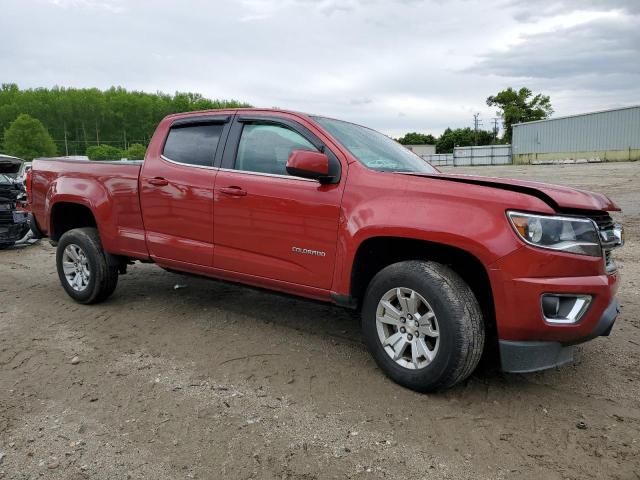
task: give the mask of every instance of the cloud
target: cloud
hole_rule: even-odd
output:
[[[486,55],[478,64],[471,69],[487,74],[529,78],[564,79],[568,78],[578,81],[585,75],[613,75],[623,72],[628,75],[640,75],[640,30],[634,22],[603,21],[564,30],[526,37],[521,45],[504,52],[498,52]],[[589,45],[588,49],[583,48],[585,44]]]
[[[557,27],[551,31],[522,35],[516,45],[504,50],[488,52],[475,64],[465,71],[508,79],[544,90],[554,90],[558,92],[566,113],[575,113],[587,110],[636,103],[640,97],[640,31],[637,27],[640,19],[640,8],[624,8],[626,2],[609,2],[609,6],[620,7],[614,12],[624,12],[616,15],[592,15],[592,20]],[[592,4],[598,8],[602,2],[579,2],[580,7]],[[568,96],[569,91],[575,93],[572,101]],[[565,2],[564,6],[578,2]]]
[[[438,134],[445,128],[470,126],[473,112],[481,112],[487,126],[496,112],[484,105],[486,97],[506,87],[525,85],[550,95],[558,115],[624,104],[638,99],[638,36],[635,30],[640,1],[549,1],[503,0],[497,3],[478,0],[247,0],[212,2],[205,0],[4,0],[0,28],[6,41],[0,43],[0,82],[17,82],[22,88],[57,85],[107,88],[112,85],[149,91],[197,91],[209,97],[242,99],[258,106],[276,106],[332,116],[369,125],[395,136],[410,130]]]
[[[54,6],[67,9],[78,8],[84,8],[97,9],[115,13],[122,13],[126,11],[125,7],[122,0],[46,0],[44,1]]]
[[[541,19],[568,12],[583,11],[604,11],[619,10],[627,13],[631,15],[636,15],[640,14],[640,3],[636,0],[538,0],[534,1],[528,0],[511,0],[510,5],[515,11],[515,18],[521,22],[528,22],[532,20]]]

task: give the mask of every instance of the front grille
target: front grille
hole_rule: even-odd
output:
[[[613,229],[614,225],[613,218],[612,220],[611,215],[605,212],[601,213],[587,214],[588,217],[595,221],[601,231]]]
[[[603,258],[606,272],[611,273],[615,271],[617,267],[612,254],[612,249],[619,245],[617,243],[613,232],[615,224],[609,213],[605,212],[591,212],[584,215],[593,220],[597,225],[599,230],[603,252]]]
[[[604,258],[605,268],[608,273],[610,273],[616,270],[617,268],[616,264],[613,258],[612,251],[610,250],[604,250]]]
[[[7,211],[0,211],[0,224],[14,223],[13,222],[13,215],[11,210]]]

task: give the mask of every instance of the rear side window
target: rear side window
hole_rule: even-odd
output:
[[[171,128],[164,146],[163,155],[170,160],[182,163],[200,166],[213,166],[213,162],[216,150],[223,130],[224,124],[215,123],[217,124],[201,124],[180,126]]]

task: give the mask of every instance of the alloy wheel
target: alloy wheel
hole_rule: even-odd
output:
[[[390,290],[384,294],[378,304],[376,312],[376,324],[378,337],[385,351],[394,362],[407,369],[422,369],[431,363],[437,355],[440,341],[440,333],[436,316],[428,302],[417,292],[410,288],[398,287]]]
[[[64,275],[68,283],[75,291],[80,292],[86,289],[89,283],[91,275],[90,268],[85,252],[77,244],[68,244],[63,252],[62,263]]]

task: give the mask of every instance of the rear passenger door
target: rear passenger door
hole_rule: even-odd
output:
[[[287,159],[293,150],[323,150],[329,157],[339,177],[341,167],[337,157],[324,145],[320,139],[299,123],[287,119],[244,116],[239,115],[234,122],[224,154],[222,167],[216,178],[214,197],[215,240],[214,267],[231,272],[324,289],[330,289],[335,264],[337,235],[340,212],[341,184],[321,184],[317,181],[289,175],[286,170]]]
[[[147,246],[152,257],[183,263],[211,267],[213,260],[213,191],[216,174],[215,161],[221,157],[225,139],[229,129],[231,116],[227,115],[209,115],[205,116],[192,116],[176,120],[170,123],[166,139],[159,150],[148,153],[140,175],[140,193]]]

